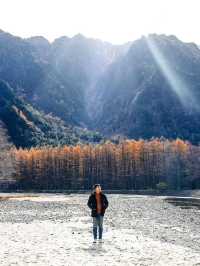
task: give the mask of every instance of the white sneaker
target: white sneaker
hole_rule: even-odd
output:
[[[103,239],[99,239],[99,243],[103,243]]]
[[[93,243],[96,243],[98,241],[95,239],[94,238]]]

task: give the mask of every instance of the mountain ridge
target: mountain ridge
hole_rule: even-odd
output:
[[[154,34],[147,37],[152,39],[157,48],[153,53],[144,37],[134,42],[125,56],[113,64],[99,83],[98,91],[100,92],[99,98],[100,107],[97,105],[96,112],[95,123],[94,127],[109,136],[111,134],[124,134],[131,138],[167,137],[175,137],[185,138],[191,141],[198,142],[200,137],[199,126],[199,111],[193,107],[195,100],[199,105],[200,99],[200,92],[199,79],[200,73],[199,69],[200,63],[200,50],[195,44],[185,44],[175,37],[169,37],[165,35],[158,35]],[[195,124],[192,132],[189,126],[186,122]],[[168,108],[174,109],[168,118]],[[186,106],[183,106],[181,100],[185,100]],[[160,114],[162,118],[155,117]],[[164,65],[170,63],[170,67]],[[185,93],[186,99],[182,99]],[[178,81],[181,76],[182,82]],[[163,57],[167,59],[164,63]],[[180,116],[183,114],[184,119]],[[152,102],[156,102],[155,106]],[[168,126],[172,129],[168,130]],[[158,124],[156,127],[156,120]]]
[[[195,143],[199,142],[200,138],[199,125],[199,115],[198,111],[200,99],[200,49],[195,43],[187,43],[183,42],[173,35],[157,34],[150,34],[132,42],[121,45],[113,45],[108,42],[104,42],[98,39],[88,38],[80,33],[72,37],[62,36],[50,42],[42,36],[35,36],[28,38],[21,38],[0,30],[0,79],[8,83],[13,90],[15,97],[23,101],[41,114],[47,115],[50,113],[64,122],[67,126],[84,128],[94,131],[98,131],[107,138],[117,135],[121,135],[130,138],[147,138],[163,136],[167,138],[183,138]]]

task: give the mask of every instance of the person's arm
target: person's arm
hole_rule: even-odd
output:
[[[90,195],[88,200],[87,205],[90,209],[92,209],[91,202],[92,204],[91,199],[91,195]]]
[[[105,210],[109,205],[109,203],[107,198],[105,194],[104,197],[105,195],[105,202],[106,206],[105,204]]]

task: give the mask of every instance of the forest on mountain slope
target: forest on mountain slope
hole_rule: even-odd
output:
[[[8,83],[0,80],[0,114],[1,120],[4,124],[7,130],[7,134],[11,142],[17,147],[27,147],[48,145],[55,146],[67,144],[75,144],[79,142],[98,142],[103,138],[98,132],[94,132],[83,129],[79,127],[73,127],[67,124],[59,118],[45,113],[41,111],[40,112],[22,99],[18,98],[15,94],[13,88],[10,87]]]

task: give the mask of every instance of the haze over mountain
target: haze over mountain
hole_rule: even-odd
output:
[[[200,139],[200,51],[196,44],[190,43],[183,43],[174,36],[159,35],[153,34],[147,37],[143,37],[133,43],[131,47],[125,56],[117,60],[109,67],[103,77],[98,81],[97,92],[96,116],[94,120],[94,127],[109,135],[120,133],[132,138],[147,138],[163,136],[169,138],[174,138],[179,137],[197,143]]]
[[[197,45],[190,43],[185,43],[173,36],[159,35],[153,34],[122,45],[116,45],[98,40],[84,37],[81,33],[71,38],[64,36],[56,39],[51,43],[41,36],[25,39],[0,31],[0,77],[2,81],[0,85],[0,101],[4,102],[4,109],[0,113],[0,119],[6,123],[10,118],[11,113],[7,112],[7,118],[3,117],[5,109],[5,90],[9,92],[9,107],[13,110],[12,105],[14,100],[18,105],[25,106],[23,115],[30,117],[30,113],[37,114],[34,118],[35,131],[28,126],[27,133],[31,141],[24,143],[24,126],[14,120],[11,126],[7,124],[8,132],[17,145],[27,146],[36,145],[48,142],[44,137],[47,131],[42,129],[44,125],[37,121],[42,119],[49,127],[52,139],[56,139],[56,134],[51,131],[52,124],[47,123],[46,116],[50,113],[55,127],[59,117],[62,127],[60,139],[65,139],[65,131],[70,137],[69,128],[79,128],[79,140],[81,128],[85,130],[89,136],[88,140],[96,139],[101,140],[100,134],[104,134],[108,138],[118,134],[132,138],[142,138],[161,137],[174,138],[178,137],[198,143],[200,139],[200,51]],[[17,138],[11,131],[15,128],[16,132],[21,132]],[[18,108],[14,103],[14,109]]]

